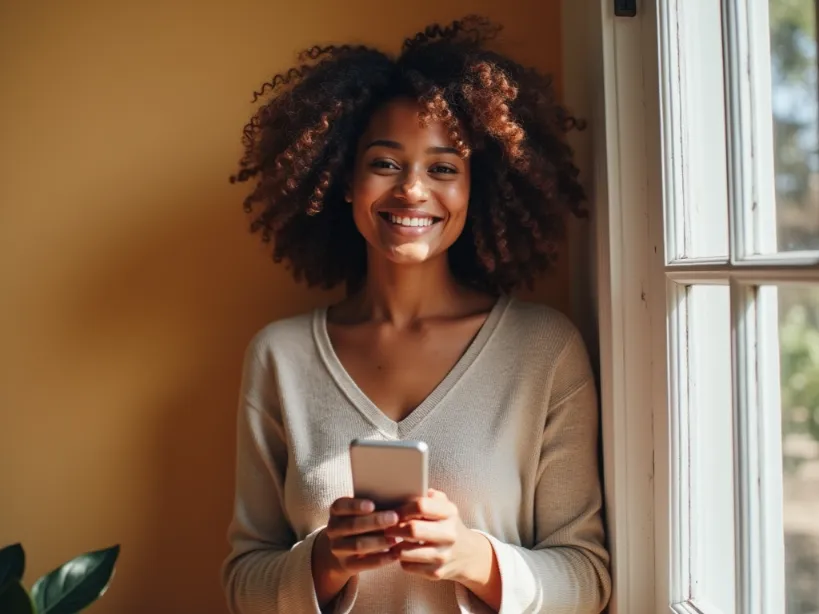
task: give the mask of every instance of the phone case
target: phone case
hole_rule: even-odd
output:
[[[422,441],[386,441],[357,439],[350,444],[350,457],[355,497],[372,500],[378,509],[386,509],[395,508],[410,499],[426,495],[428,490],[428,446]]]

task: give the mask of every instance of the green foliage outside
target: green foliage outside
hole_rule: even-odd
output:
[[[819,166],[817,107],[819,100],[819,81],[817,77],[816,12],[814,0],[770,0],[770,10],[774,127],[778,236],[779,250],[818,249],[819,243]],[[819,443],[819,289],[784,287],[779,289],[783,436],[801,435]],[[802,459],[798,453],[789,458],[786,448],[786,471],[796,470]]]
[[[775,177],[777,202],[778,247],[781,251],[819,249],[819,122],[817,118],[819,95],[816,0],[768,0],[771,35]],[[809,470],[819,467],[819,288],[781,286],[779,292],[782,421],[786,500],[789,491],[803,497],[816,479],[800,479]],[[819,614],[819,529],[811,533],[785,529],[787,614]]]

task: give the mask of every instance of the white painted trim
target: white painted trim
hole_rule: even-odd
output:
[[[755,253],[753,216],[751,215],[754,192],[754,173],[751,87],[751,83],[747,76],[751,71],[747,23],[747,3],[733,0],[722,1],[723,49],[723,60],[725,68],[725,108],[728,142],[728,188],[730,247],[731,263],[736,262]]]
[[[679,602],[674,604],[670,607],[670,611],[676,614],[726,614],[712,604],[698,600],[691,600],[689,601]]]
[[[670,534],[670,552],[682,554],[668,560],[670,582],[668,599],[676,605],[671,609],[676,612],[692,612],[686,608],[692,593],[691,580],[691,562],[690,525],[691,507],[690,444],[689,423],[682,411],[671,409],[669,416],[668,456],[670,460],[670,516],[668,522]],[[666,287],[669,318],[669,408],[687,408],[689,404],[688,345],[686,341],[688,322],[686,287],[668,280]]]
[[[779,405],[779,356],[777,306],[777,294],[774,288],[760,288],[732,280],[731,287],[734,374],[733,378],[734,414],[736,555],[737,565],[736,610],[748,614],[764,614],[782,611],[785,604],[785,591],[782,507],[782,459]]]
[[[785,558],[783,508],[783,468],[780,363],[781,349],[779,341],[778,288],[770,286],[761,286],[757,292],[756,350],[757,368],[761,376],[755,381],[759,406],[760,474],[761,541],[762,571],[765,582],[762,611],[771,612],[785,608],[786,600]]]
[[[614,597],[611,614],[647,614],[668,610],[667,586],[668,546],[655,541],[655,518],[664,518],[668,515],[667,458],[654,458],[655,437],[663,440],[662,451],[667,449],[665,361],[651,361],[654,351],[665,357],[666,328],[665,282],[663,278],[663,223],[656,204],[662,200],[660,149],[659,84],[656,53],[644,53],[657,43],[654,8],[643,3],[636,18],[614,18],[611,0],[600,0],[602,85],[598,88],[599,114],[595,114],[595,184],[603,442],[606,498],[614,572]],[[654,407],[661,407],[659,425],[655,420]],[[589,11],[590,19],[597,19],[594,11]]]
[[[751,42],[767,34],[760,1],[723,0],[726,123],[728,129],[728,202],[736,203],[729,218],[729,257],[681,259],[687,239],[681,215],[674,215],[664,236],[662,208],[685,204],[685,171],[679,158],[685,144],[679,86],[677,13],[689,0],[642,0],[636,18],[614,18],[611,0],[601,0],[601,50],[592,60],[599,63],[599,113],[594,115],[594,143],[602,413],[607,506],[615,575],[615,600],[610,611],[631,614],[658,612],[716,614],[717,607],[690,597],[690,552],[680,519],[684,517],[686,456],[682,419],[669,411],[669,400],[679,404],[683,386],[681,331],[673,303],[678,284],[729,284],[731,295],[737,530],[737,613],[759,614],[781,610],[781,511],[775,510],[781,501],[781,444],[769,435],[778,431],[777,415],[767,408],[778,403],[776,381],[760,376],[776,368],[771,357],[779,350],[773,305],[754,287],[763,284],[819,282],[819,253],[771,253],[770,233],[775,227],[768,107],[762,100],[770,95],[770,75],[752,66],[770,58]]]
[[[787,267],[776,264],[770,265],[751,265],[745,266],[725,265],[673,267],[666,268],[666,277],[679,283],[689,284],[710,283],[727,284],[731,279],[744,284],[789,283],[819,283],[819,268],[815,265],[807,265]]]
[[[731,282],[731,310],[733,381],[734,448],[735,486],[735,508],[738,512],[735,521],[735,541],[737,569],[736,594],[736,611],[750,614],[764,614],[762,607],[763,579],[758,537],[760,528],[759,421],[760,414],[755,382],[758,377],[756,354],[756,288]]]
[[[729,259],[723,257],[705,258],[688,258],[671,260],[668,264],[669,268],[703,267],[710,268],[730,266],[731,270],[752,267],[815,267],[819,266],[819,252],[813,251],[789,251],[783,252],[750,256],[741,260],[731,263]]]
[[[751,101],[751,132],[753,141],[753,205],[752,212],[753,242],[754,254],[770,255],[777,251],[777,225],[773,125],[770,39],[769,1],[750,2],[747,17],[748,38],[751,43],[747,51],[749,58],[748,63],[751,69],[745,78],[750,79]]]

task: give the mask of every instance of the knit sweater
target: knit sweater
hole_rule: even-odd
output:
[[[222,566],[222,579],[229,607],[234,614],[320,613],[311,572],[313,540],[326,523],[331,502],[353,493],[348,449],[351,439],[422,440],[429,445],[429,484],[455,503],[466,526],[487,536],[495,552],[502,581],[501,613],[598,614],[610,595],[609,559],[604,544],[597,452],[598,415],[594,381],[582,338],[568,319],[553,309],[502,296],[461,358],[428,397],[404,419],[396,423],[380,411],[350,377],[336,355],[327,332],[327,308],[267,325],[252,338],[245,355],[237,420],[238,442],[234,516],[227,533],[232,551]],[[483,613],[491,610],[458,582],[435,582],[407,573],[394,563],[352,578],[334,602],[334,612],[377,614],[408,613]]]

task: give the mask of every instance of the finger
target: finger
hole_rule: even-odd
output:
[[[455,536],[450,526],[434,521],[413,520],[409,522],[405,523],[385,529],[384,533],[388,537],[405,539],[414,542],[422,542],[434,544],[452,544],[455,540]]]
[[[447,558],[444,552],[439,547],[432,547],[427,545],[421,546],[417,546],[411,547],[401,547],[399,551],[399,559],[401,562],[425,564],[440,566],[446,563]]]
[[[393,546],[397,544],[397,539],[388,537],[383,534],[374,533],[376,534],[367,534],[338,539],[331,542],[331,548],[334,554],[340,556],[349,556],[354,554],[361,555],[387,551]]]
[[[448,500],[448,498],[444,492],[434,489],[430,488],[429,490],[428,488],[428,495],[426,495],[430,498],[436,498]]]
[[[353,516],[369,514],[375,510],[375,506],[373,502],[369,500],[346,497],[342,497],[333,502],[331,506],[330,513],[333,515],[347,516],[351,515]]]
[[[402,521],[414,519],[439,520],[443,520],[447,519],[453,515],[457,514],[457,507],[446,498],[437,497],[425,497],[416,499],[405,504],[396,510]]]
[[[355,556],[345,559],[343,563],[344,567],[349,571],[355,573],[378,568],[390,563],[397,561],[399,554],[391,551],[386,552],[371,554],[359,557]]]
[[[398,515],[394,512],[388,511],[360,516],[351,517],[335,516],[331,517],[326,529],[329,537],[333,539],[355,535],[381,531],[398,523]]]

